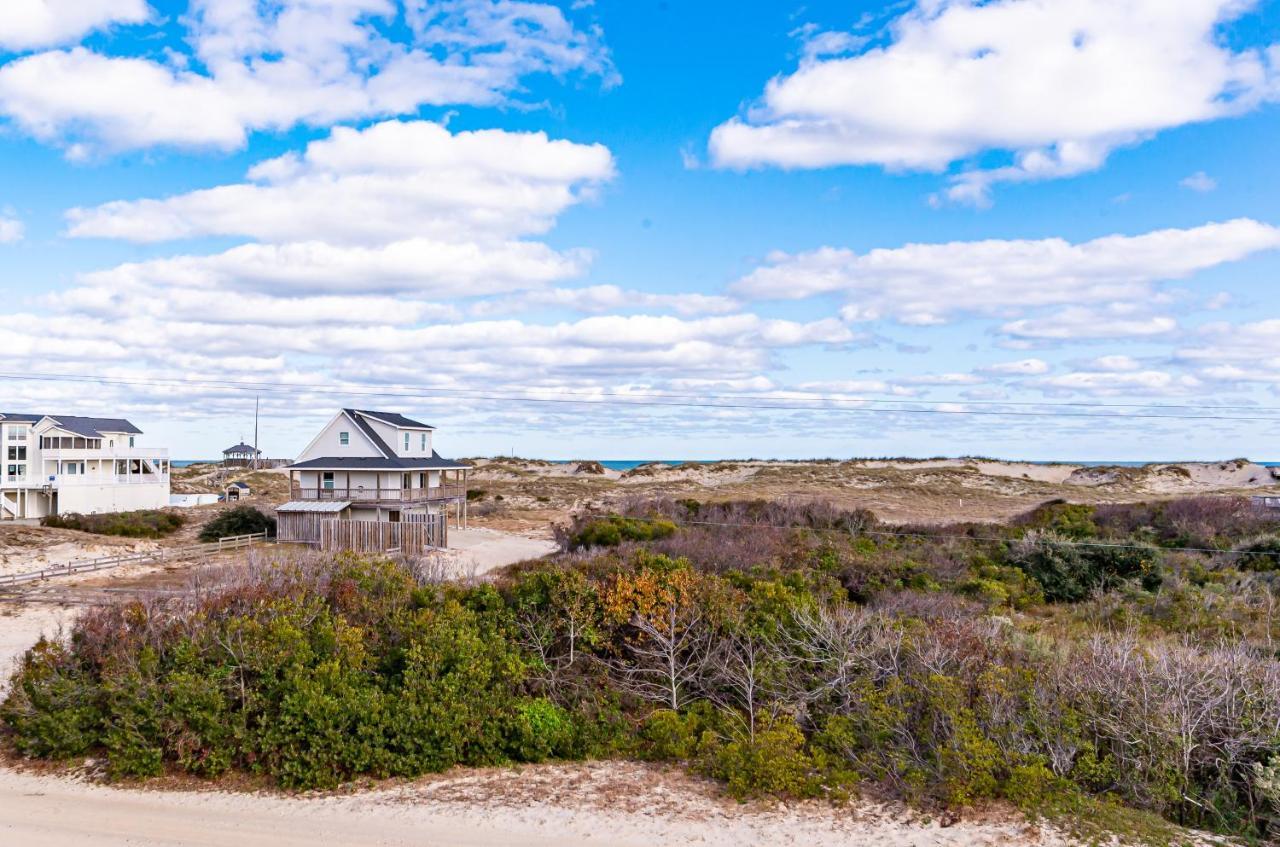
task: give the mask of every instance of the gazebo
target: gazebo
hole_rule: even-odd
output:
[[[221,451],[223,452],[223,467],[246,467],[254,465],[256,461],[261,456],[261,452],[252,446],[242,442]]]

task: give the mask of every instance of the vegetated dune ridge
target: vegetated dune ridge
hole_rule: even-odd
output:
[[[605,468],[601,474],[590,462],[555,463],[537,460],[495,458],[474,460],[469,482],[473,497],[470,514],[480,523],[509,529],[542,524],[587,508],[607,508],[629,498],[661,495],[715,500],[804,497],[821,498],[847,508],[868,508],[888,523],[929,523],[1006,520],[1047,500],[1059,498],[1075,502],[1101,503],[1204,494],[1235,494],[1280,491],[1280,477],[1270,468],[1245,460],[1151,464],[1137,467],[1013,462],[974,458],[779,461],[755,460],[676,464],[651,463],[623,472]]]
[[[435,777],[344,794],[290,796],[276,793],[236,793],[190,783],[177,787],[113,787],[92,780],[93,763],[70,777],[0,766],[0,841],[32,847],[154,847],[194,843],[211,847],[440,844],[452,847],[504,847],[508,845],[650,845],[699,843],[709,847],[759,845],[864,845],[868,847],[984,847],[988,846],[1058,847],[1072,842],[1053,827],[1029,823],[1016,814],[991,813],[953,822],[866,802],[837,807],[815,801],[784,805],[739,804],[722,796],[713,785],[673,769],[623,762],[452,771]],[[41,634],[52,635],[72,620],[75,609],[0,606],[0,676],[7,679],[18,656]]]

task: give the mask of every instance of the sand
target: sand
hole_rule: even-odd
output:
[[[482,574],[492,570],[522,561],[544,557],[558,550],[558,545],[545,533],[528,535],[504,532],[486,528],[469,528],[464,530],[451,528],[448,535],[449,549],[458,568],[465,573]]]

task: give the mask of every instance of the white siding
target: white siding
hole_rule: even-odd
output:
[[[340,412],[321,432],[313,442],[295,461],[300,463],[314,458],[333,457],[382,457],[381,453],[355,423]],[[349,443],[345,446],[341,444],[340,433],[349,432]]]

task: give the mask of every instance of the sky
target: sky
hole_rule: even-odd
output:
[[[972,455],[1053,460],[1280,459],[1280,0],[943,0],[740,4],[708,0],[6,0],[0,29],[0,410],[127,416],[176,458],[205,458],[252,434],[254,399],[261,403],[260,445],[268,456],[293,456],[339,406],[394,409],[437,426],[436,448],[449,457],[505,453],[552,458],[674,459]]]

